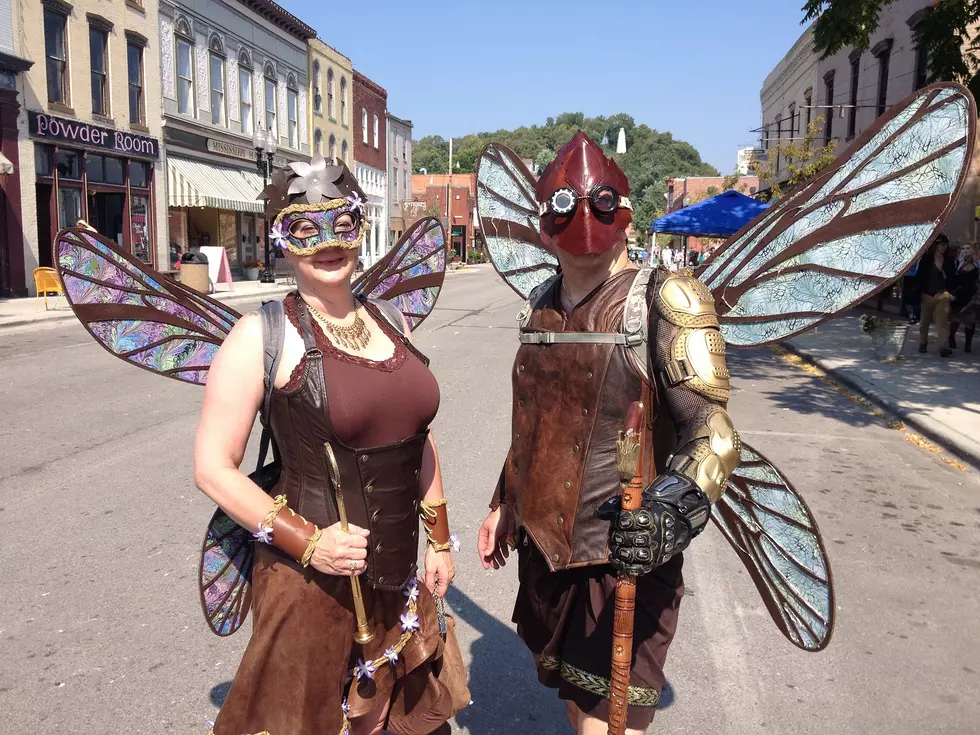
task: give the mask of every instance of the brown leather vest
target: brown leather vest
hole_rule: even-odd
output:
[[[328,475],[325,442],[332,445],[339,468],[348,521],[370,531],[367,566],[363,579],[374,588],[391,590],[400,589],[416,571],[419,527],[420,473],[427,432],[392,445],[360,450],[345,446],[337,438],[330,419],[323,373],[322,355],[315,344],[306,310],[301,303],[298,309],[306,350],[306,365],[302,387],[294,393],[273,392],[268,419],[281,458],[282,475],[271,495],[286,494],[290,508],[320,528],[327,527],[339,521],[334,492]]]
[[[642,380],[627,359],[626,347],[609,344],[528,344],[519,348],[513,370],[513,399],[512,446],[503,475],[504,495],[509,507],[516,510],[518,522],[541,551],[552,571],[607,562],[609,523],[595,518],[594,511],[602,502],[620,492],[616,468],[616,442],[630,404],[641,397]],[[525,331],[552,332],[620,332],[625,301],[637,271],[631,269],[615,274],[576,308],[567,320],[557,308],[560,282],[555,283],[532,312]],[[655,397],[648,416],[656,416]],[[647,448],[647,456],[653,458],[652,446]]]

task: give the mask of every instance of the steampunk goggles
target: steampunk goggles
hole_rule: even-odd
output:
[[[539,205],[539,215],[551,214],[558,216],[571,216],[581,199],[587,199],[593,211],[597,214],[611,214],[621,207],[632,211],[632,205],[628,197],[622,196],[611,186],[603,185],[597,185],[585,196],[568,187],[562,187],[553,192],[547,200]]]

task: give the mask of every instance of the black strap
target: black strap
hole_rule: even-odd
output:
[[[285,335],[285,315],[284,304],[282,300],[264,302],[260,310],[262,319],[264,370],[264,394],[263,409],[261,414],[263,426],[267,425],[271,399],[275,380],[282,357]]]
[[[300,326],[300,332],[304,342],[304,346],[307,354],[318,351],[312,329],[312,325],[308,307],[302,299],[297,299],[296,302]]]

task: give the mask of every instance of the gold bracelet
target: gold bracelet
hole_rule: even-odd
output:
[[[450,550],[452,546],[452,540],[444,543],[438,543],[429,538],[427,542],[432,548],[435,552],[442,552]]]
[[[287,497],[284,495],[279,495],[274,500],[273,506],[269,511],[264,521],[263,525],[268,528],[272,527],[276,517],[282,509],[286,507],[287,503]]]
[[[301,560],[302,566],[305,567],[309,566],[313,554],[316,546],[324,532],[324,529],[316,528],[309,540],[307,548]]]
[[[428,518],[435,518],[437,514],[435,509],[442,506],[447,506],[447,502],[446,498],[442,498],[429,502],[421,499],[419,514],[423,519]]]

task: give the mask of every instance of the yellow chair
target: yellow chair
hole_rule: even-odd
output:
[[[56,269],[49,267],[39,267],[33,270],[33,274],[37,298],[35,311],[39,311],[40,300],[43,296],[46,312],[48,309],[47,297],[49,293],[54,293],[58,294],[58,298],[55,308],[57,309],[60,303],[63,292],[62,284]]]

